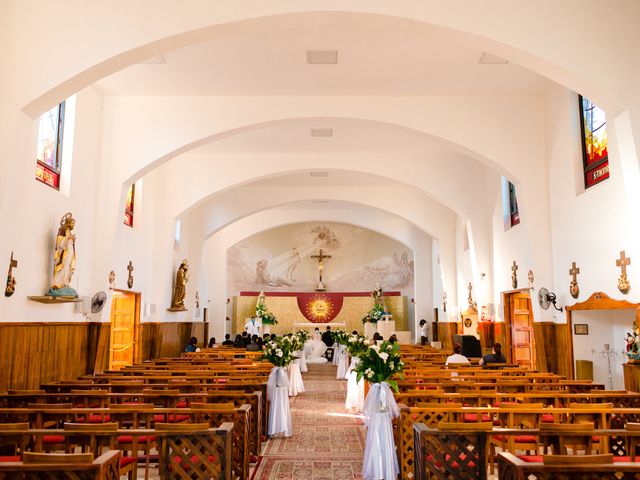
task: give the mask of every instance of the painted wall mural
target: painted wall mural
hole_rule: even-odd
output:
[[[401,291],[403,295],[413,296],[414,272],[414,258],[411,249],[389,237],[373,231],[346,224],[309,222],[278,227],[255,235],[240,242],[228,250],[228,289],[230,296],[242,291],[314,291],[318,281],[318,261],[310,256],[318,255],[319,249],[331,257],[323,261],[323,281],[328,291],[369,291],[378,283],[386,290]]]

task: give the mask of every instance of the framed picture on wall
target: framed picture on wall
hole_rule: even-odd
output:
[[[574,335],[588,335],[589,333],[588,324],[574,324]]]

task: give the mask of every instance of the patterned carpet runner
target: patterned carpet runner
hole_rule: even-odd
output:
[[[330,364],[310,365],[308,373],[303,375],[306,391],[298,396],[290,399],[294,432],[293,437],[272,439],[267,442],[254,473],[253,480],[285,480],[298,479],[321,480],[344,480],[361,479],[365,432],[360,418],[346,411],[344,407],[346,391],[346,381],[335,380],[336,367]]]

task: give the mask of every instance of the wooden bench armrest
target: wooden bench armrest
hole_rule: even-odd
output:
[[[119,450],[109,450],[98,457],[92,462],[97,465],[102,465],[106,464],[110,462],[115,458],[119,457],[121,455],[121,451]]]

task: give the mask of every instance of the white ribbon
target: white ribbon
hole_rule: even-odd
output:
[[[399,470],[395,446],[392,423],[392,419],[399,416],[399,409],[387,382],[373,384],[367,396],[363,411],[367,428],[363,467],[363,475],[365,480],[396,480]]]
[[[269,408],[268,427],[267,433],[271,436],[282,432],[286,436],[291,436],[293,433],[289,402],[288,387],[289,385],[288,376],[285,368],[276,366],[272,370],[269,376],[267,387],[267,394],[270,404]]]

